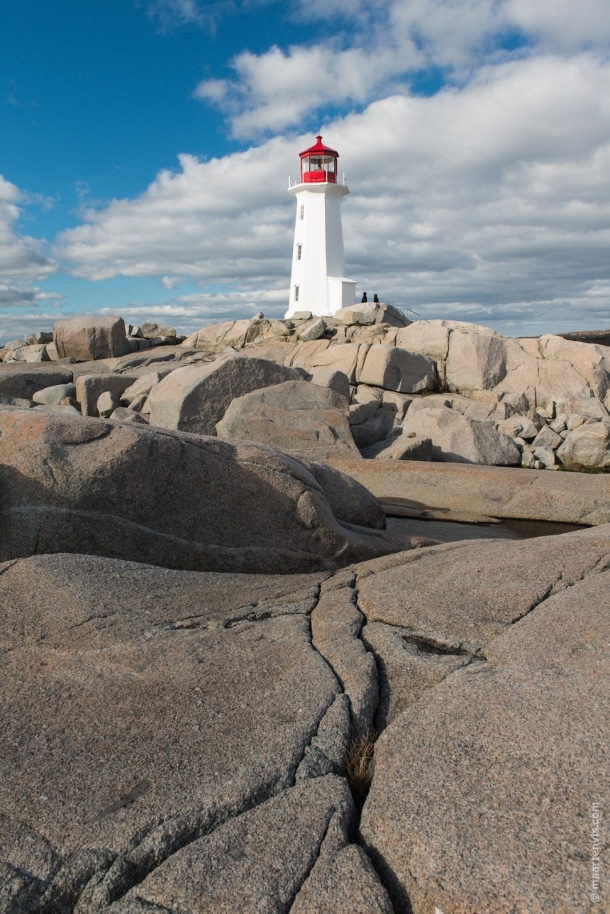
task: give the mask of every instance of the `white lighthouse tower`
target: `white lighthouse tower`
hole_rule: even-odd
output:
[[[297,204],[289,306],[285,317],[290,318],[295,312],[309,311],[318,316],[330,316],[338,310],[354,304],[356,282],[345,277],[344,250],[341,217],[341,199],[350,192],[344,179],[339,179],[337,165],[339,153],[322,144],[322,138],[319,134],[314,145],[300,153],[300,178],[296,183],[289,182],[289,192],[295,195]]]

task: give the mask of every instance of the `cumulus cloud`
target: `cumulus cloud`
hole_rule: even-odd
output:
[[[610,21],[607,5],[603,0],[579,0],[577,6],[570,0],[505,0],[504,7],[506,19],[528,35],[545,49],[574,51],[584,48],[603,49],[610,38]]]
[[[44,254],[44,242],[26,235],[19,234],[15,228],[22,214],[21,204],[28,203],[28,197],[13,184],[0,176],[0,277],[12,280],[41,279],[57,270],[56,265]]]
[[[279,265],[276,258],[284,243],[284,260],[290,244],[285,233],[291,220],[285,192],[291,158],[289,146],[284,140],[279,140],[224,158],[203,162],[190,155],[179,156],[180,171],[162,171],[142,196],[132,200],[115,200],[105,209],[84,211],[86,223],[63,233],[58,240],[58,254],[70,262],[75,276],[96,280],[108,278],[118,274],[133,276],[188,276],[198,281],[231,282],[237,285],[243,280],[252,283],[275,272]]]
[[[230,63],[235,75],[231,78],[202,80],[193,95],[225,113],[234,138],[253,138],[293,126],[330,104],[360,106],[398,91],[408,94],[410,84],[426,71],[441,70],[446,81],[463,86],[477,71],[481,62],[496,63],[511,56],[606,49],[610,31],[606,0],[584,0],[576,12],[572,0],[466,0],[394,0],[384,3],[373,0],[332,0],[297,3],[293,14],[302,19],[335,21],[341,28],[324,41],[281,49],[275,45],[259,55],[248,51],[238,54]]]
[[[246,292],[231,291],[223,292],[196,292],[179,296],[169,301],[153,303],[135,303],[121,312],[127,322],[138,324],[145,320],[151,320],[178,328],[181,333],[188,334],[207,324],[250,317],[262,311],[268,317],[282,316],[286,308],[286,296],[284,290],[252,289]],[[116,313],[110,307],[99,312],[103,314]]]
[[[63,298],[61,294],[52,292],[44,292],[38,287],[32,286],[25,284],[18,284],[4,283],[0,282],[0,307],[25,307],[35,305],[41,302],[52,301],[59,301]]]
[[[232,65],[237,75],[237,80],[205,80],[196,87],[195,96],[219,107],[230,116],[232,132],[235,137],[246,138],[270,131],[274,132],[301,123],[304,115],[323,106],[339,102],[360,105],[364,103],[392,78],[401,72],[405,55],[421,65],[425,60],[412,42],[403,47],[400,64],[393,55],[378,55],[363,48],[352,48],[339,52],[332,46],[290,47],[286,53],[276,46],[259,56],[246,51],[235,58]]]
[[[506,331],[550,322],[596,326],[610,321],[610,102],[610,62],[592,51],[566,55],[559,51],[490,59],[461,84],[450,84],[429,98],[400,90],[326,125],[325,140],[340,151],[352,194],[342,204],[347,274],[359,282],[359,288],[426,317],[451,317],[491,324]],[[168,292],[182,279],[194,281],[202,291],[157,303],[164,320],[207,322],[262,311],[278,317],[286,310],[295,202],[286,192],[288,175],[298,169],[298,151],[311,143],[313,137],[286,135],[223,158],[202,161],[190,155],[180,156],[178,170],[161,172],[140,197],[86,210],[83,224],[60,235],[57,252],[79,277],[98,280],[118,275],[158,277]],[[539,31],[551,33],[552,21],[539,6]],[[486,4],[472,0],[473,10]],[[508,3],[490,5],[506,10]]]

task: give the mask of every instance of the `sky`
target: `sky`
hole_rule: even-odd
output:
[[[357,301],[364,290],[401,309],[411,318],[464,320],[488,326],[507,337],[610,327],[610,18],[605,0],[274,0],[5,0],[0,10],[0,341],[15,339],[80,313],[118,314],[133,325],[149,319],[187,333],[214,322],[252,316],[283,317],[288,305],[295,211],[287,180],[298,176],[298,153],[312,144],[317,133],[336,151],[351,192],[342,204],[346,275],[357,281]]]

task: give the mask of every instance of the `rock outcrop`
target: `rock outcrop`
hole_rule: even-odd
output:
[[[229,357],[205,364],[188,366],[176,369],[152,389],[148,398],[151,423],[161,427],[207,435],[215,435],[216,423],[220,421],[233,400],[255,390],[291,380],[302,380],[302,373],[268,360],[255,358],[245,358],[229,355]]]
[[[74,359],[78,361],[94,360],[121,356],[129,351],[124,321],[121,317],[91,318],[79,317],[59,321],[54,325],[53,340],[59,359]]]
[[[521,462],[521,452],[510,437],[499,432],[483,422],[468,418],[453,410],[441,406],[441,408],[422,408],[412,418],[408,413],[403,425],[402,436],[431,439],[432,459],[440,461],[461,462],[494,466],[518,466]]]
[[[349,710],[326,729],[339,747],[337,762],[327,758],[329,776],[318,779],[296,777],[306,750],[332,719],[336,702],[346,696],[323,655],[311,646],[308,615],[315,606],[322,579],[305,575],[278,577],[181,573],[108,559],[63,555],[38,557],[1,565],[0,592],[11,608],[2,617],[3,724],[0,739],[0,795],[2,847],[0,902],[3,910],[21,914],[68,911],[150,911],[150,904],[174,911],[253,911],[267,899],[267,910],[286,910],[310,877],[314,900],[337,867],[353,832],[357,813],[345,781],[339,777],[349,733]],[[357,894],[359,882],[389,907],[386,894],[364,855],[350,857]],[[60,601],[49,601],[49,592],[63,595]]]
[[[605,882],[595,879],[610,843],[608,804],[610,501],[606,471],[610,466],[610,349],[556,336],[509,341],[484,328],[449,321],[409,323],[390,307],[364,304],[334,318],[227,322],[182,340],[172,328],[157,325],[88,331],[88,320],[4,346],[0,371],[0,617],[0,909],[8,914],[281,914],[601,914],[608,909]],[[416,517],[536,518],[600,526],[525,542],[479,540],[443,545],[386,531],[383,506]],[[234,440],[243,436],[280,443],[292,456],[277,447]],[[540,472],[560,466],[599,474]]]
[[[389,699],[384,710],[393,720],[377,744],[373,785],[363,811],[360,835],[389,892],[396,911],[493,914],[538,910],[584,912],[606,910],[591,901],[591,814],[598,795],[610,789],[605,761],[608,715],[608,649],[610,630],[606,591],[610,554],[605,530],[503,546],[501,561],[497,544],[437,547],[425,553],[434,565],[411,567],[409,593],[402,590],[409,560],[367,578],[364,568],[359,574],[359,603],[369,622],[365,639],[376,646]],[[387,646],[390,625],[398,638]]]
[[[57,412],[0,408],[0,480],[2,487],[0,558],[4,560],[41,553],[80,552],[130,559],[174,568],[274,572],[328,568],[400,548],[400,544],[379,528],[382,511],[369,493],[355,482],[344,480],[338,472],[312,474],[307,466],[271,448],[152,429],[146,426],[86,418]],[[323,490],[328,480],[334,505],[340,505],[338,521]],[[354,528],[352,524],[368,523],[372,528]]]
[[[0,357],[16,366],[16,360],[59,359],[63,336],[69,331],[86,343],[74,343],[69,360],[94,359],[57,383],[77,382],[77,400],[83,414],[96,414],[99,395],[107,393],[104,414],[129,407],[130,413],[118,412],[121,421],[149,422],[162,427],[212,435],[233,401],[249,393],[289,381],[308,380],[349,396],[351,433],[357,448],[368,458],[386,450],[389,459],[416,460],[422,449],[396,444],[397,435],[414,424],[415,412],[435,407],[451,410],[455,415],[434,433],[407,431],[432,442],[431,460],[461,460],[538,469],[606,470],[610,464],[610,453],[604,429],[610,422],[610,347],[548,335],[539,338],[507,339],[487,328],[455,321],[407,321],[387,305],[364,304],[321,320],[306,312],[292,320],[266,320],[261,313],[250,319],[209,326],[184,339],[172,328],[150,323],[126,328],[125,344],[130,355],[117,359],[115,343],[104,341],[101,327],[91,329],[89,319],[77,319],[55,329],[56,343],[44,342],[48,335],[40,334],[6,344]],[[154,382],[143,383],[139,393],[131,393],[135,377],[161,362],[166,366]],[[0,376],[0,399],[10,405],[33,396],[10,384],[11,392],[2,393],[4,380]],[[449,421],[462,428],[471,443],[456,449],[453,435],[447,439]],[[294,438],[311,435],[310,427],[294,425]],[[90,374],[91,395],[75,375]],[[583,423],[598,426],[594,431],[573,433]]]
[[[538,470],[527,470],[460,463],[424,462],[420,456],[412,461],[392,460],[354,460],[330,458],[334,467],[357,480],[377,497],[389,514],[417,517],[481,522],[491,518],[538,520],[587,525],[610,524],[610,482],[605,474],[551,473]],[[422,439],[405,439],[418,444]],[[400,435],[395,441],[401,442],[404,436]]]
[[[283,575],[188,572],[87,555],[36,555],[0,565],[0,678],[3,684],[3,725],[0,731],[0,905],[12,914],[123,914],[282,911],[310,914],[325,911],[501,914],[508,911],[603,912],[604,906],[590,903],[592,803],[603,810],[610,799],[606,754],[609,703],[607,581],[610,565],[610,525],[589,531],[521,543],[498,542],[455,544],[379,558],[335,572]],[[371,787],[360,818],[349,788],[361,789],[351,733],[365,733],[373,723],[384,730],[376,745]],[[599,848],[606,845],[608,826],[602,815]]]
[[[233,399],[221,421],[216,424],[218,437],[231,440],[248,440],[276,446],[287,452],[316,459],[324,459],[333,454],[356,457],[360,455],[350,431],[348,416],[348,400],[333,390],[304,380],[286,382],[263,388]]]

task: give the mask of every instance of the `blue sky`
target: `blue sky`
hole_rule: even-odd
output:
[[[134,323],[150,318],[187,332],[210,322],[248,316],[262,309],[269,317],[282,317],[287,307],[294,212],[287,179],[298,172],[298,154],[321,131],[326,143],[339,150],[351,193],[342,206],[347,272],[362,290],[426,318],[449,318],[485,324],[508,336],[610,326],[610,21],[606,0],[369,0],[216,0],[55,0],[17,0],[0,11],[0,339],[14,338],[80,312],[117,313]]]

